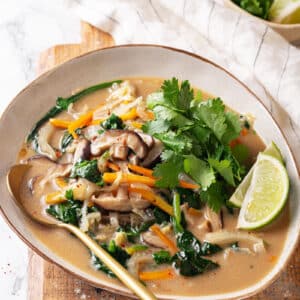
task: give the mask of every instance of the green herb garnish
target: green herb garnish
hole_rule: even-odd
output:
[[[81,91],[71,96],[66,98],[58,97],[56,101],[56,105],[49,110],[35,125],[32,129],[27,137],[27,142],[34,140],[34,139],[37,134],[40,127],[51,118],[55,117],[58,114],[63,111],[67,110],[68,106],[72,103],[74,103],[83,97],[98,90],[99,90],[110,87],[115,83],[120,83],[123,81],[121,80],[114,80],[116,81],[107,82],[92,86]]]

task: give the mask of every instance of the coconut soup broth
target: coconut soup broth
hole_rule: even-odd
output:
[[[229,251],[222,251],[209,258],[215,261],[221,266],[216,269],[194,277],[175,276],[173,279],[163,280],[148,281],[147,285],[155,292],[163,294],[194,295],[205,295],[229,292],[244,288],[256,283],[270,271],[279,257],[285,241],[289,220],[287,207],[279,218],[270,226],[253,234],[257,236],[263,238],[267,245],[267,249],[265,253],[259,253],[259,254]],[[46,228],[38,225],[32,222],[29,228],[38,239],[52,251],[58,255],[83,271],[96,277],[102,280],[118,283],[115,279],[108,278],[106,274],[96,270],[91,266],[89,252],[86,247],[82,245],[80,241],[69,233],[63,230]],[[20,191],[25,205],[33,211],[37,212],[45,209],[45,205],[39,194],[32,194],[28,186],[28,180],[44,173],[48,170],[46,165],[39,168],[32,168],[25,177]],[[137,92],[137,96],[141,96],[145,97],[149,94],[159,89],[162,83],[161,79],[144,78],[142,79],[130,79],[130,82],[135,85]],[[96,107],[107,98],[108,94],[107,90],[102,90],[87,96],[74,105],[74,109],[80,111],[86,108],[92,109]],[[252,130],[246,137],[241,136],[240,141],[249,147],[251,158],[249,164],[254,162],[258,152],[263,150],[265,146],[257,134]],[[238,211],[236,210],[233,215],[228,213],[226,209],[223,209],[223,215],[224,229],[230,231],[234,231],[237,223]],[[19,154],[18,162],[22,161],[30,156],[35,155],[33,151],[24,145]],[[59,141],[63,130],[57,129],[51,139],[51,143],[54,147],[58,147]],[[187,228],[197,236],[197,223],[200,218],[197,215],[193,217],[193,225]],[[58,117],[66,119],[70,118],[66,112],[62,112]],[[44,192],[47,193],[53,191],[52,186],[47,186]],[[238,247],[246,247],[250,245],[240,243]],[[209,95],[204,93],[204,97],[208,99]]]

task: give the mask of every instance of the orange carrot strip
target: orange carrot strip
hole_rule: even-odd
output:
[[[107,168],[108,167],[112,170],[118,172],[116,171],[120,171],[120,167],[117,165],[111,162],[107,162],[106,166],[107,164]]]
[[[89,124],[93,117],[93,111],[91,111],[87,113],[82,115],[76,120],[70,123],[69,127],[68,125],[68,130],[76,140],[78,137],[78,136],[75,131],[78,127],[79,128],[83,127]]]
[[[56,204],[64,202],[67,200],[64,195],[63,195],[61,191],[58,191],[50,193],[45,196],[45,202],[48,204]]]
[[[172,254],[176,254],[174,253],[178,252],[178,249],[174,242],[166,235],[161,231],[160,227],[156,224],[155,224],[150,227],[151,231],[155,233],[160,239],[169,249],[172,253]]]
[[[128,167],[130,170],[143,175],[147,176],[151,178],[155,178],[153,175],[153,170],[142,167],[136,165],[128,164]],[[179,186],[183,188],[190,189],[198,189],[201,187],[197,184],[195,184],[187,182],[183,180],[179,180]]]
[[[188,213],[193,216],[200,217],[202,214],[203,213],[199,210],[192,207],[191,207],[189,208],[188,209]]]
[[[154,178],[153,175],[153,170],[142,167],[137,165],[129,164],[128,163],[128,167],[130,170],[135,172],[149,177]]]
[[[131,124],[132,126],[138,129],[141,129],[143,125],[142,123],[132,121]]]
[[[120,117],[123,121],[132,120],[138,117],[136,108],[132,108],[130,111],[120,116]]]
[[[97,120],[93,120],[88,124],[91,125],[98,125],[104,121],[104,119],[95,119]]]
[[[154,186],[155,182],[156,181],[152,178],[129,173],[122,173],[121,183],[141,183],[145,184],[149,186]],[[115,180],[117,176],[117,174],[115,173],[111,173],[107,172],[103,174],[103,180],[107,183],[113,183]]]
[[[180,187],[188,189],[198,189],[201,187],[197,184],[195,184],[187,182],[183,180],[179,180],[179,183]]]
[[[241,130],[241,134],[242,136],[246,136],[248,133],[248,129],[244,128]]]
[[[167,269],[155,271],[143,271],[139,273],[139,279],[143,281],[152,280],[159,280],[170,279],[174,277],[175,275],[174,270],[170,268]]]
[[[148,119],[153,120],[155,119],[155,116],[153,112],[151,111],[147,111],[145,112],[148,118]]]
[[[56,179],[55,177],[55,182],[58,187],[63,188],[67,186],[68,185],[64,178],[62,177],[57,177]]]
[[[54,126],[58,128],[62,128],[64,129],[68,128],[69,124],[70,126],[71,121],[64,120],[52,118],[48,120],[50,121],[49,122]]]
[[[172,206],[167,203],[163,198],[148,190],[140,188],[136,188],[130,187],[129,186],[128,191],[131,192],[137,193],[142,195],[142,197],[150,202],[154,205],[158,207],[170,215],[173,216],[173,210]]]

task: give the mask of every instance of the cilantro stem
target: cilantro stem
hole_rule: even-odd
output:
[[[184,230],[181,224],[181,217],[180,200],[180,196],[178,192],[174,192],[173,199],[173,208],[174,220],[176,232],[183,232]]]

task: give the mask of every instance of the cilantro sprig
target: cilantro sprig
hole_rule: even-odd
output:
[[[239,117],[236,113],[226,110],[224,103],[219,97],[203,101],[201,93],[194,94],[189,82],[185,80],[180,84],[177,78],[164,81],[160,91],[150,94],[147,99],[147,105],[154,113],[155,119],[146,123],[143,127],[143,131],[152,135],[163,142],[165,149],[161,156],[162,162],[155,166],[154,175],[158,178],[157,187],[174,189],[179,183],[179,177],[180,173],[186,173],[201,186],[200,197],[202,201],[207,203],[213,210],[218,211],[226,203],[230,190],[240,182],[245,170],[233,154],[229,143],[240,135],[241,127]]]

